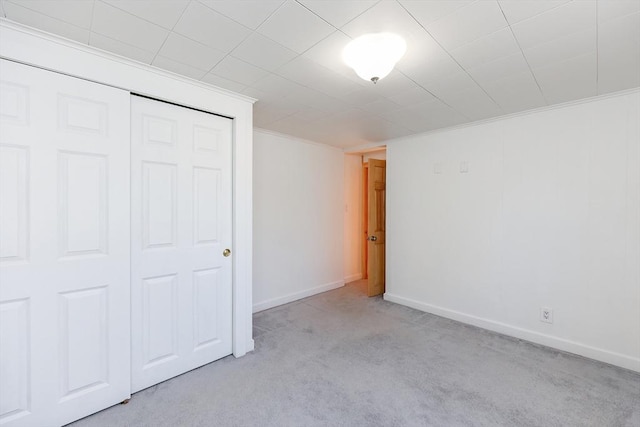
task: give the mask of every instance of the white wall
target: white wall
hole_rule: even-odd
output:
[[[640,371],[640,95],[637,91],[457,129],[428,134],[387,143],[387,299],[426,311]],[[539,321],[541,306],[553,308],[554,324]],[[460,173],[460,161],[468,162],[469,173]]]
[[[253,192],[254,236],[253,245],[254,311],[259,311],[344,285],[343,235],[344,205],[343,189],[344,179],[344,154],[339,149],[296,139],[292,137],[259,130],[254,130]]]
[[[362,156],[359,154],[346,154],[344,161],[344,192],[345,196],[344,205],[344,262],[345,282],[348,283],[362,278],[362,246],[364,235],[362,222],[363,216],[362,207],[363,203],[362,198],[362,175],[363,171],[362,162]]]

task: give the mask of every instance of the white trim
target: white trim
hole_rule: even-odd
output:
[[[335,150],[342,152],[344,151],[341,148],[326,144],[317,142],[310,140],[279,132],[265,129],[256,127],[254,127],[254,131],[260,133],[277,137],[289,140],[296,142],[300,142],[312,145]]]
[[[0,27],[9,29],[46,40],[56,44],[96,56],[98,56],[110,61],[119,62],[126,65],[140,68],[150,72],[168,77],[174,80],[181,81],[193,85],[199,86],[209,91],[215,91],[222,95],[253,103],[257,101],[256,99],[243,94],[236,93],[224,88],[219,87],[166,70],[162,69],[103,50],[68,39],[0,17]],[[48,68],[41,66],[39,67],[63,73],[59,68]],[[103,81],[96,81],[96,82],[109,85],[110,84]],[[73,73],[72,75],[77,77],[86,78]],[[119,87],[123,89],[128,90],[126,87]],[[18,60],[16,57],[11,59]]]
[[[452,130],[456,130],[479,125],[487,124],[503,120],[513,118],[569,107],[606,99],[611,98],[628,95],[633,93],[640,92],[640,87],[627,89],[616,92],[602,94],[594,96],[536,108],[475,121],[462,123],[457,125],[435,129],[421,133],[413,134],[397,138],[350,148],[345,150],[345,152],[355,152],[379,146],[397,143]]]
[[[386,148],[389,141],[395,141],[393,140],[385,140],[381,141],[363,144],[354,147],[344,148],[343,151],[346,154],[357,154],[371,152],[380,151]],[[414,134],[401,138],[406,138],[420,134]]]
[[[525,329],[499,322],[440,307],[392,294],[384,293],[384,300],[403,305],[422,311],[461,322],[535,343],[600,361],[635,371],[640,372],[640,359],[625,355],[593,347],[580,343]]]
[[[357,273],[345,277],[344,280],[345,284],[362,279],[362,273]]]
[[[342,287],[345,285],[345,281],[342,280],[333,282],[283,296],[271,299],[253,305],[253,312],[255,313],[298,300],[304,298],[328,291]]]
[[[351,150],[346,150],[345,153],[348,154],[368,154],[381,152],[386,151],[386,144],[382,144],[384,145],[377,145],[367,149],[362,149],[359,151],[355,152]]]
[[[230,117],[234,120],[233,176],[233,218],[234,226],[232,250],[234,259],[233,278],[233,353],[238,358],[254,348],[252,333],[252,159],[253,142],[252,121],[252,105],[253,99],[114,55],[97,50],[91,47],[0,19],[0,57],[45,69],[119,88],[139,94]]]

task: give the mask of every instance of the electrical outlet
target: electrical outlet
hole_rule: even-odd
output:
[[[540,313],[540,321],[553,324],[553,309],[548,307],[542,307]]]

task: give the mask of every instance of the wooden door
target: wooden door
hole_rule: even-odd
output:
[[[385,228],[386,192],[386,160],[369,159],[368,174],[368,247],[367,255],[368,273],[368,296],[375,296],[384,293],[385,287]]]
[[[45,426],[65,424],[122,401],[130,396],[130,293],[129,98],[128,92],[0,59],[0,426]]]
[[[223,250],[231,249],[232,229],[231,156],[233,120],[149,99],[132,96],[132,242],[132,392],[140,390],[230,354],[232,350],[232,256],[223,256]]]

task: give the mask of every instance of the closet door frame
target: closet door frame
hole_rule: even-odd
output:
[[[234,356],[239,358],[255,348],[252,333],[252,145],[253,125],[252,110],[255,99],[221,89],[113,55],[85,45],[4,20],[0,20],[0,57],[126,90],[130,92],[227,117],[233,119],[232,163],[233,198],[233,258],[232,281],[233,305],[232,309],[233,325],[232,343]]]

